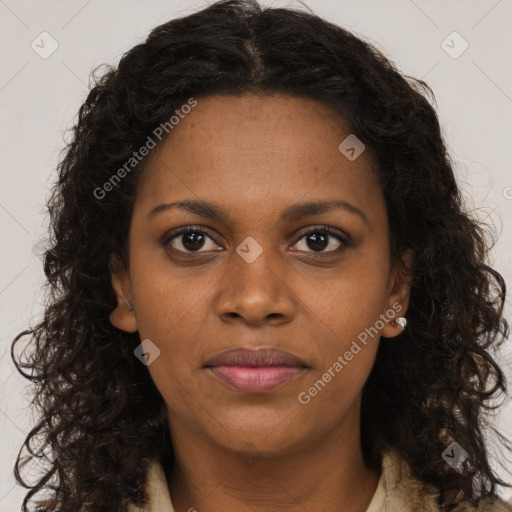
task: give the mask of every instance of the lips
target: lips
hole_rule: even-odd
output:
[[[240,348],[223,352],[208,360],[204,367],[212,376],[238,391],[249,393],[262,393],[271,391],[302,374],[308,368],[303,361],[288,352],[274,348],[251,349],[245,348]]]
[[[285,351],[280,349],[272,348],[250,349],[246,348],[239,348],[226,351],[219,354],[210,359],[206,362],[205,367],[226,366],[263,367],[277,366],[296,367],[307,367],[300,359]]]

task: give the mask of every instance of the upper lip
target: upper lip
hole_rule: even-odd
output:
[[[231,349],[220,353],[211,358],[205,363],[204,367],[223,366],[237,366],[254,367],[277,366],[302,367],[306,367],[303,361],[286,351],[275,348],[261,348],[257,349],[240,347],[242,348]]]

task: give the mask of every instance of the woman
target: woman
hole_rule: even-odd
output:
[[[263,9],[254,1],[230,0],[160,26],[97,80],[79,114],[72,140],[59,166],[59,178],[49,201],[53,232],[44,267],[51,292],[43,322],[18,336],[12,346],[28,334],[36,345],[28,361],[17,360],[19,370],[34,382],[41,417],[23,446],[49,452],[46,474],[28,494],[44,511],[185,511],[348,510],[352,512],[465,510],[512,510],[498,498],[497,485],[505,485],[492,470],[484,437],[489,400],[506,389],[504,375],[488,351],[502,342],[510,329],[502,314],[506,286],[500,274],[488,265],[486,232],[464,209],[434,110],[421,92],[432,92],[424,82],[403,78],[389,61],[371,45],[312,14],[285,9]],[[35,492],[53,488],[52,499],[36,499]],[[15,467],[20,480],[21,452]]]

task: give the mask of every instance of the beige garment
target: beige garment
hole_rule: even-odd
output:
[[[376,491],[366,512],[440,512],[435,500],[437,494],[434,488],[429,485],[418,480],[411,476],[409,468],[405,461],[394,451],[388,451],[383,455],[382,473]],[[147,483],[147,487],[149,498],[149,504],[144,508],[140,508],[133,505],[129,506],[128,512],[175,512],[172,503],[163,467],[155,461],[149,468]],[[495,502],[485,501],[477,509],[464,502],[459,504],[452,512],[512,512],[512,506],[503,502]],[[194,506],[188,510],[194,511]]]
[[[175,512],[171,499],[164,470],[162,465],[155,461],[149,467],[147,479],[146,488],[149,498],[149,502],[147,506],[143,508],[138,507],[132,504],[128,505],[128,512]]]

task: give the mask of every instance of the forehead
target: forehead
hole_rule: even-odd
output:
[[[182,198],[209,198],[217,203],[248,208],[279,203],[331,198],[348,199],[368,208],[379,205],[380,190],[374,160],[366,149],[354,160],[349,160],[338,147],[351,133],[350,125],[344,118],[323,104],[314,100],[280,95],[260,96],[247,94],[240,96],[211,96],[197,100],[197,105],[175,125],[167,138],[152,152],[139,184],[136,203],[145,207]]]

